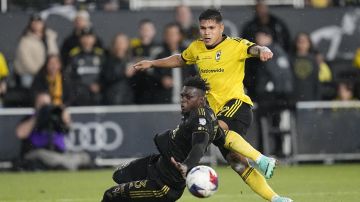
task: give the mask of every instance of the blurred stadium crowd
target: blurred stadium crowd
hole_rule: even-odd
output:
[[[188,6],[177,6],[173,22],[168,24],[164,29],[162,42],[155,41],[156,29],[151,19],[143,19],[138,25],[138,36],[128,36],[124,33],[118,33],[113,39],[110,47],[104,47],[102,40],[93,28],[88,10],[95,9],[108,9],[108,4],[119,5],[127,1],[81,1],[65,0],[62,5],[57,1],[48,1],[38,4],[39,1],[13,1],[11,5],[29,9],[46,9],[32,14],[18,42],[14,60],[9,65],[12,71],[8,71],[5,55],[1,55],[1,86],[0,91],[2,107],[25,107],[32,106],[31,99],[37,92],[49,91],[54,104],[70,106],[100,105],[148,104],[179,103],[178,95],[183,77],[197,73],[195,67],[169,70],[156,69],[148,72],[133,72],[130,64],[145,58],[159,58],[182,52],[191,41],[198,38],[197,23]],[[298,101],[342,99],[347,100],[356,99],[359,95],[357,84],[351,78],[356,76],[356,71],[352,69],[343,75],[344,79],[333,81],[331,68],[314,46],[308,34],[303,32],[292,37],[284,21],[272,15],[265,3],[261,1],[255,8],[255,16],[241,28],[242,32],[241,37],[272,48],[276,58],[271,62],[264,64],[255,59],[247,61],[247,69],[245,83],[248,93],[255,101],[260,102],[270,100],[262,98],[271,96],[276,100],[284,101],[283,104],[290,104]],[[73,31],[63,42],[57,44],[57,33],[46,26],[46,19],[48,15],[54,13],[68,17],[73,21]],[[322,6],[356,4],[357,1],[307,1],[309,6],[322,7]],[[360,66],[359,51],[353,61],[354,66]],[[51,5],[48,9],[43,7]],[[117,5],[116,9],[122,8]],[[270,103],[260,103],[266,105]]]
[[[37,106],[35,97],[45,92],[50,95],[52,106],[81,106],[179,103],[182,80],[186,77],[197,74],[196,67],[192,66],[186,68],[164,69],[155,68],[150,71],[135,72],[131,65],[140,60],[161,58],[182,52],[191,41],[198,38],[198,29],[196,17],[192,15],[191,8],[184,5],[176,6],[173,22],[166,25],[163,32],[161,42],[155,40],[156,30],[152,19],[144,19],[138,22],[138,36],[128,36],[125,32],[117,33],[113,39],[110,47],[105,47],[101,39],[93,28],[89,11],[96,10],[115,11],[121,9],[129,9],[129,2],[125,0],[91,1],[74,1],[70,0],[60,1],[31,1],[13,0],[10,5],[10,10],[24,10],[33,12],[17,44],[14,61],[8,62],[0,50],[0,107],[24,107]],[[258,117],[270,117],[274,126],[279,126],[280,112],[286,109],[293,109],[297,101],[336,100],[346,101],[357,100],[360,96],[359,74],[360,68],[360,49],[356,52],[351,65],[334,80],[332,68],[313,44],[308,33],[301,32],[291,37],[288,27],[282,20],[273,15],[264,1],[257,1],[253,18],[243,26],[241,36],[263,46],[268,46],[274,53],[274,57],[270,62],[262,63],[257,59],[248,59],[246,66],[246,74],[244,82],[249,95],[258,105]],[[57,41],[57,33],[46,26],[46,17],[53,12],[65,16],[73,21],[73,32],[58,45]],[[305,5],[319,8],[334,6],[346,6],[359,5],[360,1],[350,0],[308,0]],[[16,135],[22,140],[21,133]]]

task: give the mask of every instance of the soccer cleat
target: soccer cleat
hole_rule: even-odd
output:
[[[272,200],[270,201],[273,202],[293,202],[293,200],[289,198],[286,197],[274,196]]]
[[[272,158],[262,155],[258,163],[258,166],[260,170],[265,177],[266,179],[270,179],[272,177],[276,164],[276,159]]]

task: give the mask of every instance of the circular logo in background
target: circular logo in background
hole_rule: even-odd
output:
[[[76,122],[72,124],[70,134],[66,137],[65,141],[67,148],[72,151],[80,151],[84,150],[91,151],[99,151],[103,150],[108,151],[114,150],[119,147],[120,147],[123,141],[123,131],[121,127],[116,123],[111,121],[107,121],[102,123],[97,122],[93,122],[83,123]]]

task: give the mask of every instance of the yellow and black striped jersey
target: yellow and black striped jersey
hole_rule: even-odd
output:
[[[206,47],[202,40],[197,40],[191,43],[187,49],[182,52],[182,57],[186,64],[196,64],[198,68],[201,77],[208,82],[210,86],[210,90],[207,94],[207,98],[211,107],[214,111],[217,114],[228,101],[232,99],[238,99],[253,106],[251,99],[245,94],[244,90],[243,81],[245,73],[245,60],[251,56],[248,52],[248,48],[255,44],[245,39],[228,37],[227,37],[219,44],[215,47],[211,49],[206,48]]]

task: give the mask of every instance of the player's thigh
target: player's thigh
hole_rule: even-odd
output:
[[[139,180],[144,179],[147,177],[148,166],[154,161],[156,161],[158,157],[158,155],[151,155],[149,156],[137,159],[128,163],[123,164],[118,167],[113,174],[113,180],[118,184],[126,182]]]
[[[229,130],[232,130],[243,136],[245,136],[252,122],[253,118],[253,113],[250,105],[242,101],[237,99],[233,99],[226,103],[223,108],[217,115],[218,120],[220,120],[226,123],[228,127]]]

